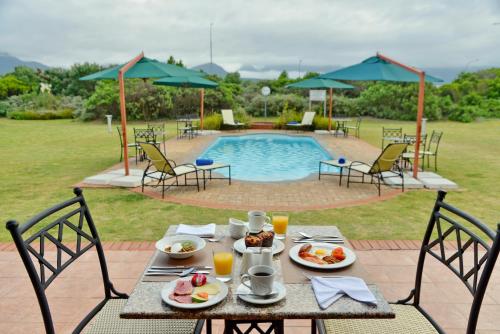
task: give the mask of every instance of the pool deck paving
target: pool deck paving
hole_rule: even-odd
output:
[[[91,250],[59,276],[48,289],[49,302],[54,315],[56,329],[57,333],[69,333],[91,308],[97,304],[102,295],[102,287],[96,253]],[[407,296],[413,284],[418,255],[418,241],[405,240],[381,241],[360,240],[352,244],[359,258],[368,273],[370,281],[378,285],[387,300],[394,301]],[[12,243],[0,243],[0,333],[44,333],[41,315],[32,287],[18,254]],[[472,299],[465,287],[451,272],[429,256],[423,276],[422,295],[422,304],[448,333],[464,333],[470,305]],[[111,279],[117,289],[127,293],[131,292],[153,251],[155,243],[145,242],[105,242],[104,247]],[[490,282],[480,314],[477,334],[500,333],[500,267],[497,266]],[[310,333],[308,320],[287,320],[285,324],[285,333]],[[222,333],[223,325],[221,321],[214,321],[214,333]],[[376,249],[395,247],[395,244],[400,250]],[[54,255],[54,251],[48,251],[46,256]],[[357,247],[365,244],[365,251]]]
[[[375,185],[365,184],[352,184],[347,188],[347,180],[345,176],[340,187],[338,176],[324,176],[318,181],[318,174],[314,173],[305,179],[279,182],[253,182],[234,180],[230,186],[226,180],[214,180],[208,181],[206,189],[199,192],[193,187],[173,187],[167,190],[163,200],[161,196],[161,188],[146,187],[144,194],[151,197],[169,202],[213,208],[243,210],[256,209],[301,211],[334,208],[361,205],[381,201],[392,198],[401,194],[401,189],[382,185],[382,196],[379,197]],[[343,156],[352,161],[362,161],[370,163],[380,155],[380,148],[371,145],[361,139],[350,137],[339,137],[308,132],[300,133],[287,131],[251,130],[244,131],[232,131],[218,134],[196,137],[190,140],[186,139],[178,140],[174,138],[166,141],[167,157],[179,163],[193,162],[218,136],[236,136],[250,134],[271,133],[279,133],[294,136],[310,136],[314,138],[334,157]],[[135,159],[131,159],[130,169],[141,170],[145,168],[145,162],[135,163]],[[123,164],[118,164],[103,172],[113,177],[110,172],[123,168]],[[82,182],[77,186],[88,187],[96,186]],[[134,187],[130,191],[141,192],[141,187]]]

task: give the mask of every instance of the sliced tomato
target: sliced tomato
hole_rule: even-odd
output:
[[[346,257],[344,252],[342,248],[340,247],[336,247],[332,252],[332,256],[341,261],[345,259]]]

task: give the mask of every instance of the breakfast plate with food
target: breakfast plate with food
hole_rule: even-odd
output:
[[[206,276],[203,274],[196,274],[191,277],[182,278],[166,283],[161,292],[162,300],[168,305],[184,309],[199,309],[208,307],[216,304],[225,299],[228,293],[228,289],[227,285],[213,277]]]
[[[188,258],[192,256],[196,253],[200,251],[206,246],[206,242],[201,238],[196,236],[188,235],[175,235],[173,236],[167,236],[160,240],[156,242],[156,247],[159,251],[168,254],[171,258],[178,259],[183,259]]]
[[[289,254],[290,258],[295,262],[311,268],[320,269],[334,269],[346,267],[355,262],[356,256],[352,250],[344,246],[325,243],[309,243],[305,244],[300,244],[295,246],[290,249]]]
[[[238,240],[233,244],[233,248],[240,253],[244,253],[247,248],[272,247],[272,254],[275,255],[281,253],[285,248],[285,244],[281,241],[274,238],[274,232],[270,231],[264,231],[257,234],[247,235],[247,236]]]

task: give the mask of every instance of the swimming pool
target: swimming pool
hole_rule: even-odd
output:
[[[291,136],[279,134],[252,134],[237,136],[222,136],[217,139],[202,153],[201,157],[211,159],[217,162],[230,163],[232,172],[232,178],[240,180],[265,182],[274,181],[284,181],[301,179],[318,172],[318,165],[320,160],[332,159],[331,155],[312,137],[304,136]]]

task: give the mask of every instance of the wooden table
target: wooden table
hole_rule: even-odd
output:
[[[206,309],[194,310],[183,310],[170,307],[161,300],[160,292],[166,282],[145,282],[142,275],[120,315],[122,318],[137,319],[206,319],[209,325],[211,319],[226,319],[226,324],[232,321],[271,322],[283,326],[283,319],[313,319],[352,318],[394,318],[395,314],[377,287],[369,282],[369,278],[361,263],[357,261],[349,267],[336,270],[333,275],[357,276],[364,279],[377,299],[377,306],[372,306],[361,303],[346,297],[341,298],[325,310],[320,309],[315,298],[310,282],[302,275],[290,277],[301,271],[308,271],[308,269],[292,263],[288,255],[289,248],[295,245],[290,238],[299,231],[306,231],[313,234],[340,233],[335,226],[289,226],[285,250],[275,257],[275,266],[281,274],[280,278],[288,291],[286,298],[274,304],[266,306],[256,306],[240,300],[234,293],[239,281],[239,275],[233,275],[233,281],[229,285],[229,293],[226,299],[217,305]],[[217,225],[217,234],[227,234],[227,226]],[[170,226],[166,234],[174,234],[177,226]],[[231,245],[233,241],[227,236],[221,243]],[[320,270],[319,274],[327,275],[332,273]],[[241,257],[237,256],[235,260],[236,265]],[[212,243],[208,243],[206,248],[211,247]],[[294,279],[294,283],[286,282]],[[345,245],[349,247],[347,239]],[[238,271],[235,265],[234,272]],[[146,269],[150,266],[151,260]],[[278,327],[277,332],[281,332]]]

